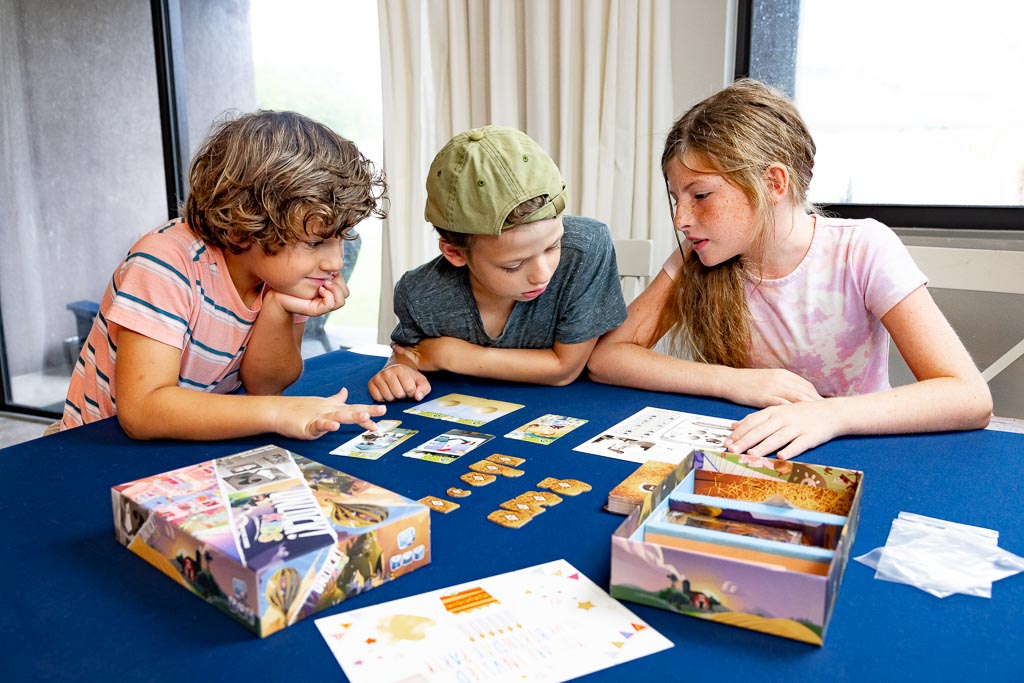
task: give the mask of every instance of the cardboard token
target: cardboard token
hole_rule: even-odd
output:
[[[522,476],[525,472],[521,470],[510,467],[485,459],[469,465],[469,469],[478,472],[507,477],[517,477]]]
[[[432,496],[429,495],[422,498],[418,501],[426,506],[433,511],[439,512],[445,514],[459,508],[461,506],[456,503]]]
[[[559,479],[547,478],[538,483],[539,487],[548,489],[562,495],[574,496],[584,492],[590,491],[592,487],[588,483],[573,479]]]
[[[471,495],[471,491],[464,489],[456,487],[449,487],[446,492],[450,497],[461,498]]]
[[[541,505],[517,498],[514,498],[498,504],[503,509],[515,512],[523,512],[535,515],[543,513],[545,508]]]
[[[538,505],[549,507],[559,504],[562,500],[561,496],[549,491],[527,491],[516,498],[516,500],[520,500]]]
[[[488,520],[507,528],[520,528],[531,520],[533,516],[528,513],[501,509],[491,512],[487,517]]]
[[[522,458],[496,453],[487,457],[486,460],[510,467],[516,467],[527,461],[523,458]]]
[[[492,474],[488,474],[475,472],[469,472],[460,476],[460,480],[472,486],[477,487],[485,486],[496,481],[496,476]]]

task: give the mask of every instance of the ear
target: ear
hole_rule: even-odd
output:
[[[467,264],[467,260],[465,250],[452,244],[443,238],[439,238],[439,248],[443,256],[455,267],[461,267]]]
[[[776,162],[769,166],[764,175],[769,195],[774,204],[778,204],[788,197],[790,178],[789,170],[783,165]]]

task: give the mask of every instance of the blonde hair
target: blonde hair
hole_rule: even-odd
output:
[[[309,236],[356,238],[346,233],[369,215],[385,218],[387,185],[383,174],[352,143],[326,126],[297,113],[260,110],[216,123],[194,157],[189,172],[190,193],[182,210],[191,232],[206,242],[238,254],[256,244],[269,254]]]
[[[751,79],[741,79],[691,108],[673,126],[666,139],[662,160],[662,172],[673,158],[686,166],[684,154],[696,159],[742,191],[753,207],[756,221],[753,244],[748,253],[715,266],[704,266],[691,248],[683,251],[683,264],[674,284],[672,305],[664,307],[659,322],[659,333],[672,332],[672,342],[677,351],[690,352],[696,360],[734,367],[747,367],[751,333],[750,315],[746,300],[745,284],[749,274],[761,264],[774,227],[774,206],[769,195],[767,172],[772,164],[781,164],[789,170],[789,195],[793,205],[813,210],[805,198],[813,173],[815,143],[793,103],[777,90]]]

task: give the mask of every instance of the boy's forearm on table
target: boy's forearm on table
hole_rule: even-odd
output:
[[[458,352],[445,360],[444,367],[453,372],[477,377],[507,381],[518,381],[542,384],[566,384],[577,378],[583,369],[587,360],[563,359],[552,349],[504,349],[484,347],[468,344]]]
[[[170,438],[188,440],[210,440],[248,436],[275,431],[274,417],[281,401],[288,400],[279,396],[253,396],[214,394],[178,387],[166,387],[151,393],[136,410],[120,410],[118,414],[121,425],[132,438],[141,439]]]

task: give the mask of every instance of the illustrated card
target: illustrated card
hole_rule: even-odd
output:
[[[724,451],[724,442],[731,432],[733,421],[720,418],[650,407],[645,408],[593,438],[576,447],[576,451],[640,463],[652,459],[677,464],[693,449]]]
[[[449,394],[406,409],[404,412],[441,420],[449,421],[472,426],[481,426],[495,419],[499,418],[523,407],[524,405],[458,394]]]
[[[456,429],[453,429],[429,440],[415,449],[404,454],[404,456],[444,464],[449,464],[486,442],[494,438],[492,435]]]
[[[564,560],[557,561],[318,619],[316,625],[351,683],[384,683],[390,681],[419,681],[423,683],[466,680],[560,681],[572,679],[673,647],[672,643]]]
[[[506,438],[520,440],[543,445],[548,445],[557,439],[587,422],[588,420],[551,414],[545,414],[505,435]]]
[[[373,460],[379,459],[386,453],[412,436],[419,432],[415,430],[394,428],[388,431],[366,431],[329,452],[333,455]]]

